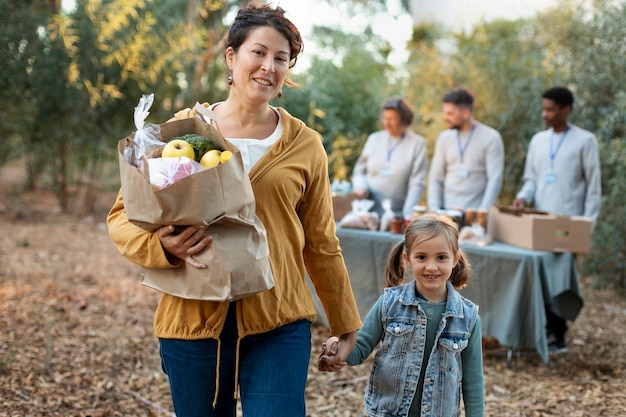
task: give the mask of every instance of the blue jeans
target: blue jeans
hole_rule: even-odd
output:
[[[240,345],[238,377],[243,416],[256,417],[276,416],[277,410],[285,417],[305,417],[304,393],[310,356],[311,344],[310,321],[301,320],[262,334],[248,336],[242,339]],[[235,363],[237,332],[234,303],[232,303],[220,338],[221,344],[219,353],[217,340],[211,339],[193,340],[159,339],[163,371],[168,375],[175,413],[179,417],[236,417],[235,382]],[[217,402],[213,408],[214,398],[216,394],[216,381],[218,381]],[[219,355],[219,373],[215,374]]]

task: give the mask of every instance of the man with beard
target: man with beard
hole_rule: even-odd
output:
[[[518,193],[513,203],[514,207],[522,208],[532,204],[537,209],[559,215],[584,216],[591,219],[594,225],[600,212],[601,194],[601,171],[596,139],[593,133],[569,123],[568,119],[573,107],[574,97],[569,88],[556,86],[543,92],[541,104],[542,116],[548,129],[535,134],[531,140],[526,158],[522,189]],[[550,306],[546,306],[548,325],[547,331],[553,339],[548,346],[551,353],[566,352],[565,333],[567,329],[566,320],[551,311]]]
[[[464,88],[454,88],[443,95],[443,112],[448,129],[442,132],[437,139],[429,173],[428,188],[428,206],[431,210],[446,209],[465,210],[469,208],[486,210],[495,203],[502,186],[504,162],[504,148],[501,136],[496,130],[473,119],[474,98],[472,93]]]

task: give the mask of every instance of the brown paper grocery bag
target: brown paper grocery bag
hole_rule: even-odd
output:
[[[155,231],[163,225],[173,225],[184,226],[202,224],[210,225],[206,231],[214,237],[209,249],[194,257],[208,267],[200,270],[184,263],[177,268],[160,270],[143,268],[143,281],[145,285],[166,293],[190,299],[225,301],[237,299],[272,288],[274,284],[270,266],[266,231],[262,223],[255,214],[255,198],[239,150],[223,138],[219,131],[200,117],[169,122],[159,125],[163,142],[185,134],[194,133],[210,138],[225,149],[233,152],[233,157],[229,161],[214,168],[203,170],[180,180],[162,189],[155,189],[149,182],[148,172],[143,173],[124,159],[125,149],[134,145],[134,134],[119,141],[118,146],[122,193],[126,212],[129,221],[149,231]]]
[[[164,225],[184,225],[209,224],[216,219],[226,214],[239,216],[250,220],[254,220],[255,200],[248,176],[245,171],[240,153],[237,148],[225,140],[215,128],[199,117],[160,124],[161,135],[164,142],[184,134],[195,133],[209,138],[224,148],[233,152],[231,160],[214,168],[204,170],[182,179],[164,189],[156,190],[149,182],[147,171],[143,173],[124,159],[124,149],[133,145],[134,134],[118,142],[118,153],[123,197],[127,215],[130,221],[149,231],[154,231]]]
[[[165,269],[143,268],[142,283],[147,286],[183,298],[219,301],[231,301],[272,288],[274,284],[269,261],[269,251],[265,228],[257,217],[252,223],[247,220],[230,217],[225,217],[208,227],[208,232],[213,238],[212,243],[202,252],[194,256],[196,260],[207,265],[207,269],[197,269],[185,262],[176,269]]]

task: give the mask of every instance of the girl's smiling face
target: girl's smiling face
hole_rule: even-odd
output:
[[[252,101],[268,102],[274,98],[282,87],[288,72],[290,59],[290,46],[286,36],[270,26],[260,26],[250,32],[247,38],[236,51],[230,46],[226,51],[226,61],[233,78],[233,89],[239,94],[247,95]]]
[[[422,241],[416,240],[412,247],[402,254],[403,261],[411,267],[413,274],[416,279],[416,285],[418,292],[428,300],[436,302],[446,300],[447,296],[447,290],[446,283],[450,277],[453,269],[459,260],[459,254],[454,255],[448,242],[444,236],[435,236]]]

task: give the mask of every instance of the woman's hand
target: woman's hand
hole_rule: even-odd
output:
[[[344,334],[338,337],[332,336],[323,345],[318,361],[318,367],[319,371],[332,372],[338,371],[347,365],[346,359],[356,344],[357,338],[357,331]]]
[[[193,226],[189,226],[178,233],[173,225],[168,225],[160,228],[157,233],[163,247],[167,254],[184,260],[192,266],[199,269],[203,269],[207,267],[205,264],[199,262],[193,258],[193,255],[200,253],[203,250],[211,243],[213,237],[205,235],[206,225]]]

